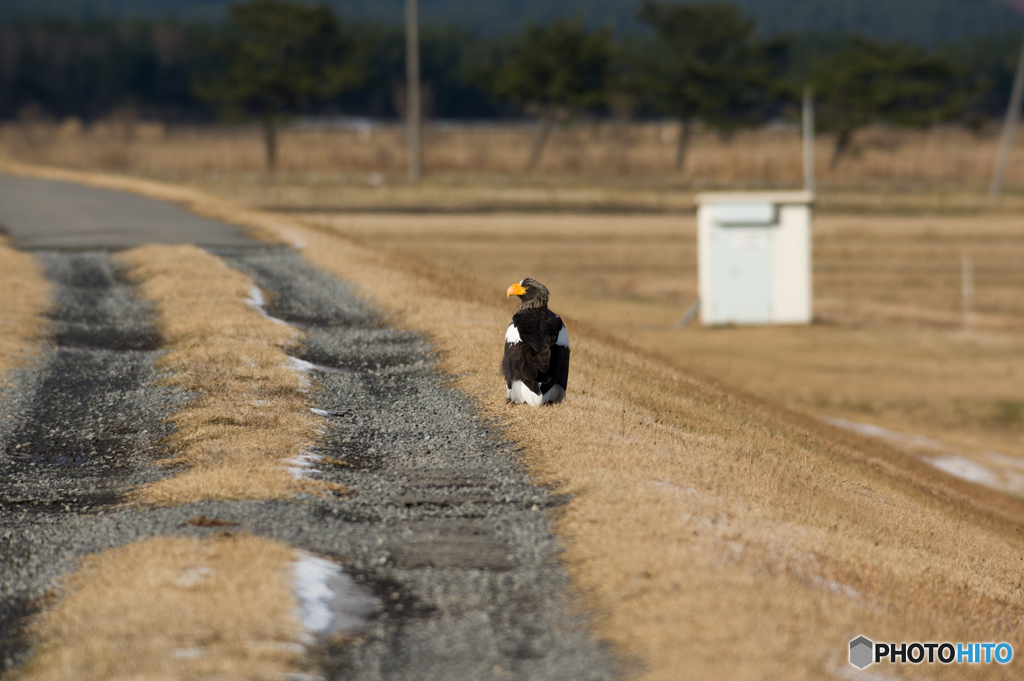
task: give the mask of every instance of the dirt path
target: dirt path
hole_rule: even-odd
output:
[[[159,441],[170,432],[162,419],[188,395],[153,386],[159,342],[148,307],[139,301],[105,252],[40,252],[54,290],[52,345],[40,365],[15,377],[20,390],[0,414],[0,629],[0,671],[15,671],[33,652],[33,640],[23,635],[25,623],[40,609],[45,594],[86,555],[157,536],[207,538],[226,532],[263,536],[333,560],[376,598],[377,606],[354,639],[325,636],[311,645],[308,663],[326,677],[351,679],[482,678],[606,679],[614,676],[614,660],[588,633],[586,621],[571,604],[567,572],[558,560],[560,546],[551,533],[548,511],[564,500],[532,484],[519,467],[512,447],[477,420],[466,397],[446,385],[421,337],[388,327],[340,281],[313,268],[288,249],[220,251],[227,263],[253,276],[270,301],[268,313],[305,330],[306,341],[296,365],[307,373],[310,393],[330,425],[313,451],[316,469],[299,472],[344,485],[352,492],[327,499],[305,494],[292,501],[201,502],[160,509],[131,508],[119,500],[133,488],[174,472],[151,464],[164,453]],[[335,620],[352,617],[341,594],[328,600]],[[195,524],[194,518],[216,519],[216,524]]]

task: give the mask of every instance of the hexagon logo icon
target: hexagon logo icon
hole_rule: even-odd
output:
[[[849,663],[862,670],[873,662],[873,642],[862,635],[850,641]]]

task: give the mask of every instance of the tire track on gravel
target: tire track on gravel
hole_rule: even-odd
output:
[[[183,395],[151,385],[159,340],[146,305],[138,301],[104,252],[39,252],[48,279],[53,283],[52,342],[39,366],[19,372],[15,379],[20,388],[12,399],[0,405],[0,627],[0,671],[13,665],[24,653],[26,644],[17,634],[24,617],[36,611],[40,597],[58,576],[73,569],[76,556],[110,547],[112,536],[99,530],[122,495],[134,487],[168,475],[152,464],[160,450],[156,442],[170,433],[170,427],[162,421]]]
[[[343,563],[347,574],[377,594],[379,606],[356,637],[322,636],[310,650],[325,677],[352,679],[480,679],[499,672],[510,679],[609,679],[617,668],[610,654],[590,636],[585,617],[575,608],[546,511],[565,500],[531,484],[517,464],[512,446],[475,419],[470,402],[438,373],[422,337],[387,327],[344,283],[308,265],[298,254],[283,249],[222,252],[229,263],[253,276],[274,299],[269,313],[304,328],[308,336],[302,356],[311,381],[311,396],[330,424],[316,446],[318,476],[347,486],[354,494],[329,499],[303,495],[292,501],[198,502],[170,508],[133,508],[117,503],[130,489],[172,473],[153,464],[163,453],[158,442],[171,431],[163,419],[189,395],[152,385],[158,340],[148,307],[137,299],[105,252],[39,252],[54,288],[53,344],[39,365],[16,376],[19,389],[0,414],[0,672],[22,665],[30,651],[22,629],[59,577],[74,570],[79,557],[156,536],[212,538],[225,527],[194,525],[196,516],[223,521],[233,532],[258,534]],[[351,611],[352,600],[339,591],[325,602],[337,623],[357,621],[368,613]]]

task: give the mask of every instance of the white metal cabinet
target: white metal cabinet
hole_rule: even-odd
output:
[[[722,324],[795,324],[810,323],[812,316],[810,217],[811,194],[806,192],[776,192],[772,193],[730,193],[702,194],[698,196],[698,267],[702,322],[707,325]]]

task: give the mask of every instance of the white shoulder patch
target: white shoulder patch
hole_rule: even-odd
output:
[[[570,346],[567,331],[563,324],[563,326],[559,333],[556,341],[556,345],[563,346],[569,348]]]
[[[518,330],[513,323],[509,325],[505,335],[505,343],[515,344],[521,342],[521,338]]]

